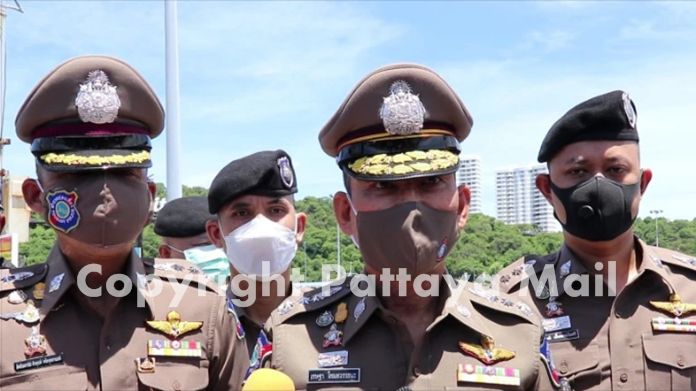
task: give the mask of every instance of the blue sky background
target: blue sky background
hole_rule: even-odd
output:
[[[327,196],[343,186],[335,162],[321,151],[317,141],[318,132],[359,79],[382,64],[413,61],[432,67],[449,81],[473,114],[475,125],[469,138],[462,144],[463,153],[482,156],[484,213],[495,215],[494,170],[535,162],[539,145],[550,125],[572,106],[592,96],[616,89],[626,89],[637,105],[643,164],[656,174],[642,204],[641,216],[659,207],[668,218],[696,218],[696,125],[696,23],[696,2],[418,2],[301,3],[183,2],[179,4],[180,71],[183,184],[208,186],[217,171],[229,161],[258,150],[283,148],[291,154],[298,174],[299,196]],[[105,54],[117,56],[132,64],[149,80],[165,104],[164,4],[158,1],[96,2],[20,1],[25,14],[10,12],[6,21],[7,83],[4,135],[13,141],[5,150],[3,165],[14,175],[34,176],[29,147],[14,135],[14,116],[34,84],[58,63],[78,54]],[[154,177],[157,182],[166,180],[165,133],[154,141]]]

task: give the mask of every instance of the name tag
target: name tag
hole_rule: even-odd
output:
[[[566,316],[562,316],[554,318],[543,319],[542,324],[545,332],[548,333],[567,329],[571,328],[571,323],[570,318],[567,314]]]
[[[576,329],[572,329],[574,330],[560,331],[546,334],[546,338],[548,342],[561,342],[566,341],[575,340],[579,339],[579,331]]]
[[[63,353],[54,355],[38,357],[14,363],[14,371],[19,372],[31,369],[36,369],[48,366],[55,365],[63,363]]]
[[[343,369],[315,369],[309,370],[308,379],[308,383],[359,383],[361,378],[361,368],[345,368]]]

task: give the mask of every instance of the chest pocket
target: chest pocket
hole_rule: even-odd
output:
[[[671,384],[670,390],[696,390],[696,335],[681,333],[662,333],[657,335],[643,334],[643,348],[645,353],[646,389],[664,389],[666,384]]]
[[[28,370],[8,377],[0,378],[0,390],[6,391],[17,390],[69,390],[73,391],[78,390],[86,390],[88,383],[87,375],[83,368],[61,365],[57,365],[41,369],[33,370]]]
[[[599,373],[592,370],[597,369],[599,362],[599,348],[595,343],[591,343],[581,351],[577,350],[571,342],[551,343],[552,358],[555,365],[561,376],[568,378],[572,384],[579,382],[579,381],[592,383],[592,377],[596,376],[599,381]]]
[[[194,362],[183,359],[179,361],[169,360],[163,357],[157,357],[154,373],[137,373],[140,390],[170,390],[174,391],[185,390],[202,390],[207,388],[209,383],[208,370],[208,361],[204,360]]]

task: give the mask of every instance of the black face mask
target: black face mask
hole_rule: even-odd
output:
[[[559,188],[551,182],[551,188],[563,205],[566,212],[566,223],[561,225],[566,231],[580,238],[591,241],[606,241],[614,239],[628,230],[632,225],[635,218],[632,214],[631,209],[632,203],[640,189],[640,181],[634,184],[625,185],[602,177],[594,177],[569,188]]]

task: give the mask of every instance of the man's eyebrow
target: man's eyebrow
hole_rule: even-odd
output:
[[[587,161],[587,159],[582,156],[572,156],[563,163],[566,164],[585,164]]]

